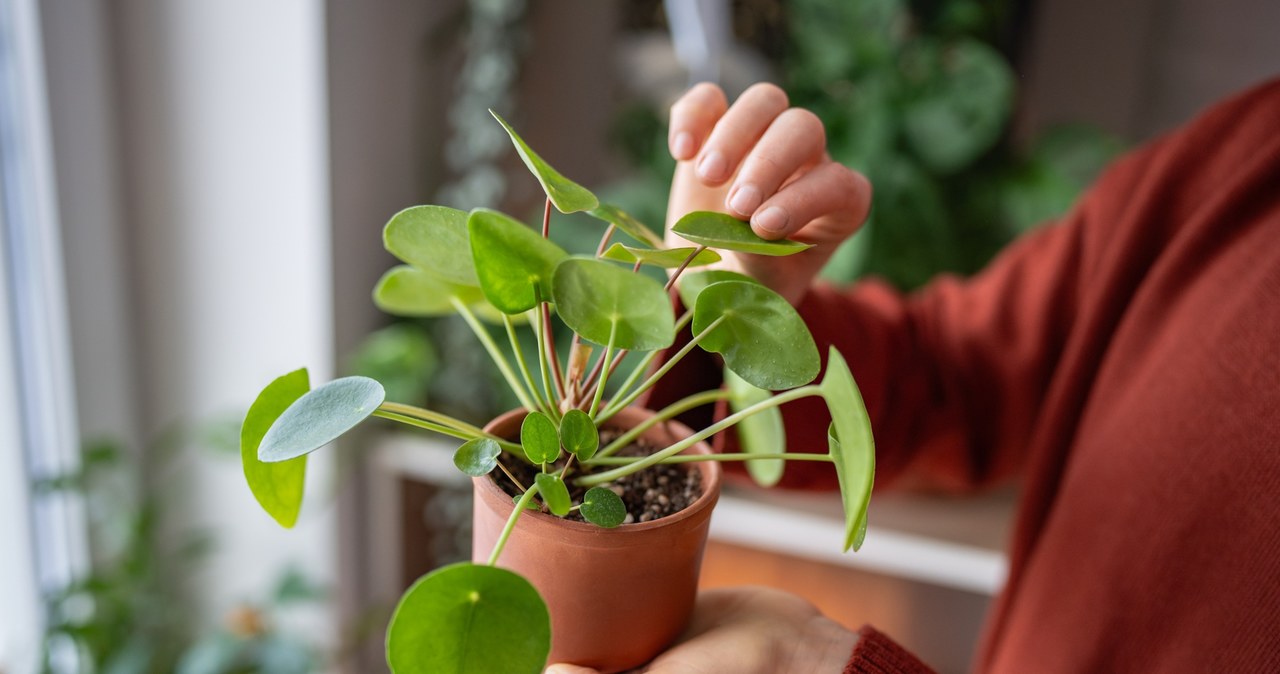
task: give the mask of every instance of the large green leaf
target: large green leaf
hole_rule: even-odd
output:
[[[387,630],[386,657],[393,674],[470,674],[480,672],[498,672],[514,674],[540,674],[545,666],[551,643],[550,615],[545,604],[531,584],[520,576],[504,569],[467,563],[461,563],[440,568],[419,579],[400,600]]]
[[[612,204],[602,203],[596,208],[588,212],[592,216],[615,225],[620,230],[640,242],[654,248],[663,248],[663,242],[660,236],[647,226],[620,208]]]
[[[747,417],[736,425],[740,445],[743,453],[754,456],[764,456],[786,453],[786,441],[782,413],[778,407],[771,407]],[[737,412],[772,397],[772,392],[757,388],[726,368],[725,381],[730,394],[729,403],[733,411]],[[746,469],[756,483],[764,487],[774,486],[781,480],[786,463],[780,459],[746,461]]]
[[[285,410],[310,390],[308,371],[303,368],[274,379],[259,395],[250,408],[241,429],[241,457],[245,478],[254,496],[263,509],[283,527],[292,528],[296,523],[303,497],[307,459],[304,455],[288,461],[267,464],[258,458],[259,446],[267,432]]]
[[[601,345],[608,345],[612,334],[614,347],[634,351],[648,351],[669,346],[674,340],[674,317],[668,295],[661,284],[650,278],[593,258],[574,257],[563,261],[555,270],[553,288],[556,308],[563,321],[583,338]]]
[[[527,144],[506,121],[491,109],[490,112],[494,118],[502,125],[509,135],[520,157],[542,186],[549,199],[563,214],[581,211],[590,211],[597,208],[599,202],[595,195],[580,185],[566,178],[552,167],[536,153]]]
[[[407,208],[393,216],[384,228],[383,236],[386,249],[401,260],[425,270],[450,283],[466,286],[478,286],[478,281],[470,253],[467,226],[467,212],[441,206],[426,205]]]
[[[373,292],[374,303],[382,310],[393,315],[412,317],[447,315],[457,312],[451,300],[455,297],[468,305],[482,303],[485,299],[478,289],[446,282],[419,268],[400,264],[387,271],[380,279]]]
[[[840,487],[845,516],[846,534],[844,550],[859,549],[865,536],[867,513],[874,481],[875,452],[870,420],[860,393],[846,362],[833,346],[829,352],[826,373],[820,386],[821,392],[833,419],[829,432],[830,455],[834,462]]]
[[[677,286],[681,300],[687,308],[695,307],[697,297],[703,289],[712,284],[722,281],[740,281],[752,283],[760,283],[751,277],[737,272],[720,269],[684,273],[680,278]]]
[[[792,306],[778,294],[760,284],[738,281],[722,281],[708,286],[699,293],[693,315],[693,333],[700,336],[718,319],[719,324],[698,343],[703,349],[722,355],[728,368],[755,387],[768,390],[788,389],[808,383],[816,377],[820,369],[820,361],[816,346],[806,325]]]
[[[334,380],[304,395],[286,409],[266,433],[258,449],[258,456],[261,461],[272,463],[289,460],[316,450],[337,438],[372,414],[385,401],[385,391],[377,381],[365,377],[353,376]]]
[[[511,315],[520,314],[551,298],[551,280],[556,264],[568,256],[565,251],[527,226],[502,213],[486,209],[474,209],[468,221],[472,253],[481,287],[489,301],[502,312]]]
[[[696,211],[683,216],[672,228],[672,232],[691,242],[717,249],[728,250],[770,256],[786,256],[801,252],[813,245],[783,239],[774,241],[767,240],[756,235],[747,223],[726,214],[708,211]]]
[[[631,247],[619,243],[615,243],[600,257],[633,265],[637,261],[647,264],[667,268],[676,268],[682,265],[697,248],[687,247],[657,250]],[[697,254],[689,265],[691,267],[702,266],[721,261],[721,256],[713,250],[704,249]]]

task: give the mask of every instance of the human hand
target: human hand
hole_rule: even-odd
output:
[[[788,238],[814,244],[812,249],[785,258],[738,253],[727,253],[722,267],[748,274],[778,292],[794,305],[800,301],[815,276],[841,243],[859,228],[869,212],[873,190],[864,176],[831,160],[827,153],[824,126],[817,116],[805,109],[790,108],[786,93],[772,84],[755,84],[744,92],[730,108],[721,88],[704,82],[691,88],[671,107],[669,149],[677,162],[668,209],[667,230],[683,215],[694,210],[713,210],[749,220],[754,232],[766,239]],[[669,233],[667,242],[678,245],[689,244]]]
[[[786,592],[762,587],[745,587],[711,590],[700,593],[690,625],[677,644],[638,671],[650,674],[716,674],[726,672],[741,674],[826,674],[842,671],[852,654],[857,635],[825,617],[807,601]],[[548,668],[547,674],[599,674],[594,669],[557,663]]]

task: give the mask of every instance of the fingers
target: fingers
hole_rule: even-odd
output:
[[[600,674],[597,670],[591,668],[568,664],[554,664],[546,669],[545,674]]]
[[[716,123],[725,113],[728,107],[726,96],[720,88],[711,83],[700,83],[690,89],[671,107],[669,130],[669,148],[673,157],[681,162],[692,159],[712,131]]]
[[[787,95],[775,85],[762,83],[749,87],[716,123],[696,162],[696,172],[699,179],[706,185],[720,185],[731,177],[739,165],[778,116],[788,109]]]
[[[749,218],[766,198],[774,194],[782,184],[803,166],[813,164],[824,158],[825,134],[822,122],[813,112],[791,107],[776,117],[746,158],[730,190],[726,204],[732,213],[743,219]]]
[[[777,239],[794,235],[803,240],[814,243],[839,242],[852,234],[865,220],[870,209],[872,194],[870,183],[859,173],[834,162],[826,162],[792,182],[766,200],[750,213],[750,223],[757,234],[766,239]]]

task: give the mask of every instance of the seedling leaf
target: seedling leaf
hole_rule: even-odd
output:
[[[521,428],[521,443],[526,455],[533,464],[553,463],[560,455],[560,442],[555,422],[545,414],[538,412],[530,412],[523,421]]]
[[[561,420],[560,429],[561,441],[565,449],[574,454],[580,462],[589,460],[593,457],[599,446],[599,436],[597,428],[589,415],[581,410],[577,409],[570,409]]]
[[[806,250],[813,245],[787,240],[770,241],[757,236],[747,223],[726,214],[708,211],[696,211],[683,216],[672,228],[672,232],[691,242],[718,249],[772,256],[787,256]]]
[[[548,508],[554,515],[562,517],[568,514],[571,508],[571,502],[567,488],[563,480],[557,475],[545,473],[540,473],[535,476],[535,480],[538,490]]]
[[[473,477],[480,477],[492,471],[497,466],[497,458],[501,453],[501,446],[491,438],[475,438],[466,442],[457,449],[453,459],[456,467],[464,473]]]
[[[580,510],[584,519],[592,523],[605,528],[613,528],[623,523],[626,516],[626,509],[622,500],[616,493],[609,489],[601,487],[593,487],[586,492]]]
[[[334,380],[301,396],[283,412],[267,431],[258,448],[258,458],[264,462],[274,463],[288,460],[310,453],[334,440],[371,415],[385,401],[385,391],[377,381],[366,377],[354,376]]]
[[[724,320],[698,343],[707,351],[722,354],[727,367],[752,385],[765,390],[789,389],[812,381],[821,369],[817,348],[807,327],[793,307],[778,294],[760,284],[737,281],[722,281],[708,286],[698,295],[693,318],[693,332],[699,335],[718,319]]]
[[[263,509],[284,528],[292,528],[296,523],[303,498],[307,458],[303,456],[283,462],[267,463],[258,459],[258,450],[264,436],[285,410],[310,390],[308,371],[304,367],[275,379],[259,395],[250,408],[241,429],[241,455],[244,474],[253,495]]]

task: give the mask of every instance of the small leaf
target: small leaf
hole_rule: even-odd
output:
[[[656,249],[664,247],[661,237],[650,228],[618,207],[611,204],[603,203],[596,208],[591,210],[589,214],[596,218],[613,224],[617,228],[638,241]]]
[[[292,528],[296,523],[303,497],[306,468],[306,456],[301,456],[293,460],[276,463],[265,463],[258,458],[259,447],[264,436],[285,410],[309,391],[308,371],[303,368],[277,378],[262,391],[249,409],[241,429],[240,445],[243,470],[247,482],[254,496],[262,508],[283,527]]]
[[[705,350],[722,355],[728,368],[756,387],[769,390],[789,389],[813,381],[820,369],[820,360],[816,346],[806,325],[792,306],[778,294],[762,285],[737,281],[722,281],[706,287],[698,296],[693,319],[693,333],[700,336],[717,318],[723,321],[698,343]]]
[[[467,441],[456,450],[453,460],[456,467],[464,473],[473,477],[480,477],[487,474],[497,466],[497,458],[501,453],[501,448],[497,442],[492,439],[481,437]]]
[[[718,249],[772,256],[786,256],[801,252],[813,245],[787,240],[769,241],[755,234],[747,223],[726,214],[707,211],[696,211],[683,216],[672,228],[672,232],[694,243]]]
[[[712,284],[721,281],[730,280],[754,283],[760,283],[751,277],[740,273],[721,269],[715,269],[682,274],[677,285],[678,292],[685,307],[690,308],[695,307],[697,297],[703,289]]]
[[[525,503],[525,510],[530,511],[536,511],[541,510],[534,497]],[[512,503],[517,506],[524,494],[512,496]]]
[[[550,200],[563,213],[595,210],[599,204],[598,199],[589,190],[566,178],[536,154],[508,123],[495,112],[490,110],[494,118],[502,125],[509,135],[518,153],[525,164],[538,180]]]
[[[836,469],[845,515],[846,535],[844,551],[860,549],[865,534],[867,513],[874,481],[875,452],[870,420],[861,396],[847,364],[839,352],[833,346],[829,352],[826,373],[820,386],[821,392],[833,419],[828,433],[830,453]]]
[[[479,284],[471,257],[464,252],[469,251],[467,224],[467,212],[441,206],[426,205],[407,208],[394,215],[384,227],[383,236],[386,249],[401,260],[426,271],[445,281],[458,285],[475,287]]]
[[[629,264],[633,264],[638,260],[645,264],[667,268],[678,268],[697,249],[693,247],[676,248],[659,250],[630,247],[619,243],[615,243],[600,257]],[[722,259],[720,255],[711,249],[702,249],[688,267],[704,266],[718,262]]]
[[[664,348],[674,342],[674,319],[668,295],[661,284],[650,278],[593,258],[569,258],[555,269],[553,288],[556,308],[563,321],[583,338],[607,346],[612,335],[615,348],[642,351]]]
[[[557,263],[569,256],[565,251],[530,228],[502,213],[485,209],[473,210],[468,222],[472,255],[481,287],[489,301],[501,311],[510,315],[518,314],[533,308],[541,302],[550,300],[552,276]]]
[[[772,454],[783,454],[786,450],[786,441],[782,413],[778,407],[771,407],[747,417],[737,425],[737,433],[743,453],[755,456],[766,456]],[[771,392],[756,387],[747,382],[730,370],[725,370],[725,381],[730,394],[729,403],[732,410],[738,412],[771,397]],[[772,487],[781,480],[786,463],[780,459],[746,461],[746,469],[755,482],[762,487]]]
[[[597,428],[589,415],[581,410],[577,409],[570,409],[562,418],[560,428],[561,441],[566,450],[574,454],[580,462],[589,460],[593,457],[599,446],[599,436]]]
[[[560,442],[555,422],[545,414],[538,412],[530,412],[523,421],[521,428],[521,443],[526,455],[533,464],[551,463],[558,459],[560,452]]]
[[[438,569],[419,579],[401,598],[388,627],[386,646],[387,663],[394,674],[437,674],[441,672],[500,672],[516,674],[540,674],[545,666],[551,643],[550,616],[545,603],[527,580],[505,569],[461,562]]]
[[[304,395],[286,409],[266,433],[258,449],[258,456],[261,461],[274,463],[288,460],[315,451],[348,431],[373,413],[385,399],[384,388],[376,381],[365,377],[353,376],[334,380]]]
[[[587,521],[605,528],[613,528],[623,523],[627,514],[625,506],[622,500],[616,493],[609,489],[601,487],[593,487],[587,491],[584,497],[580,511],[583,516]]]
[[[444,281],[416,267],[401,265],[388,270],[381,278],[375,287],[373,294],[374,303],[379,309],[396,316],[417,317],[449,315],[457,312],[451,300],[455,297],[468,305],[484,303],[484,297],[476,288],[457,285]]]
[[[557,475],[545,473],[538,473],[535,478],[539,493],[552,514],[562,517],[569,513],[571,506],[571,502],[567,488],[563,480]]]

